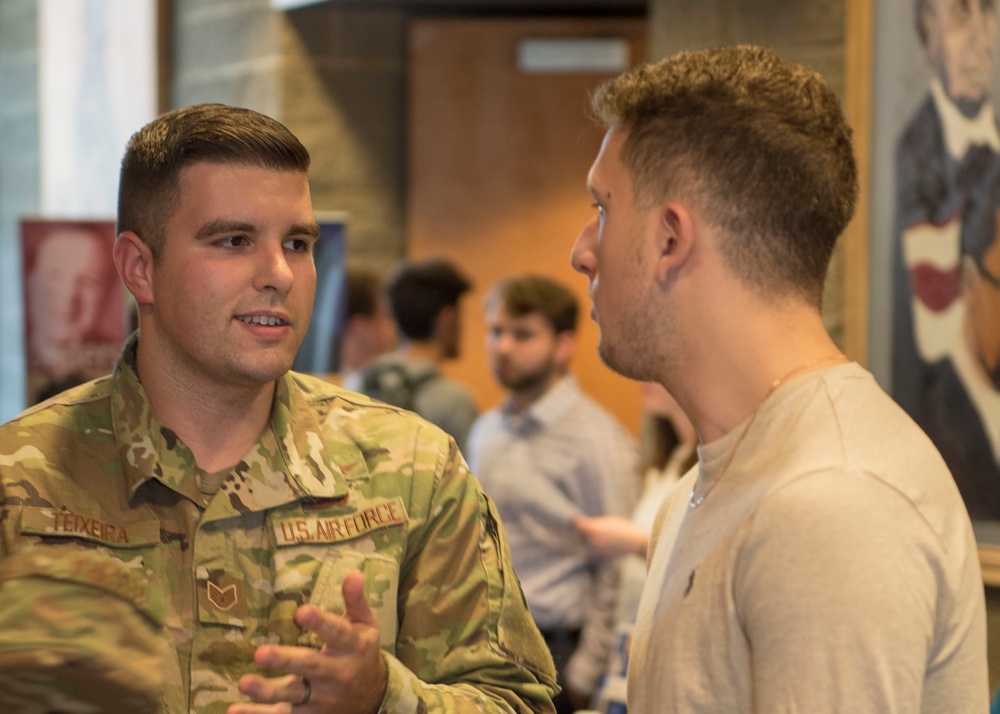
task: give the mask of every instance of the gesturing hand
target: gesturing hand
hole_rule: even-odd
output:
[[[253,698],[257,703],[232,704],[226,714],[304,714],[336,711],[340,714],[372,714],[378,710],[387,687],[387,665],[381,654],[379,630],[375,616],[364,595],[362,573],[355,571],[347,574],[342,587],[346,608],[343,616],[327,613],[311,605],[302,605],[296,612],[296,624],[316,634],[324,644],[320,650],[300,647],[264,645],[256,649],[253,662],[260,667],[289,672],[286,676],[271,678],[245,674],[238,683],[240,692]]]
[[[573,524],[584,536],[592,548],[603,556],[615,556],[633,553],[645,556],[650,538],[647,533],[628,519],[618,516],[600,516],[594,517],[578,516],[573,518]]]

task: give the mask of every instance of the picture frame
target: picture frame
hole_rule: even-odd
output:
[[[27,370],[27,403],[31,405],[73,386],[111,372],[118,358],[130,328],[129,304],[112,259],[117,227],[113,219],[75,220],[26,218],[21,220],[21,240],[25,362]]]
[[[917,421],[941,452],[952,471],[973,520],[986,585],[1000,586],[1000,478],[995,454],[1000,454],[1000,389],[989,381],[988,358],[978,354],[968,288],[969,260],[976,248],[974,217],[984,209],[995,174],[992,167],[1000,153],[1000,134],[996,120],[1000,91],[996,22],[970,24],[970,32],[992,28],[992,62],[979,89],[947,78],[948,59],[932,55],[936,18],[914,0],[876,0],[867,11],[861,2],[848,1],[846,107],[855,102],[853,120],[862,176],[862,219],[867,227],[867,240],[857,239],[853,247],[867,256],[865,285],[847,290],[845,300],[865,312],[848,315],[863,361],[890,395]],[[867,339],[861,341],[859,323],[863,324]],[[848,268],[846,281],[856,280]]]

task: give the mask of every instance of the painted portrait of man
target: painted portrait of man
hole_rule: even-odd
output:
[[[26,221],[22,224],[24,270],[25,326],[29,391],[29,403],[58,390],[109,372],[114,364],[126,336],[125,301],[111,257],[114,240],[114,223],[90,221],[70,222]]]
[[[915,0],[915,28],[930,71],[925,95],[897,137],[895,161],[895,239],[893,244],[892,395],[926,431],[947,460],[973,519],[1000,520],[1000,396],[975,345],[991,340],[983,334],[984,274],[978,269],[986,264],[984,248],[992,239],[995,227],[990,206],[1000,147],[1000,137],[992,97],[997,34],[996,0]],[[974,320],[969,307],[978,299],[980,317]],[[976,246],[981,258],[969,260],[971,247]],[[974,239],[970,219],[980,226]]]

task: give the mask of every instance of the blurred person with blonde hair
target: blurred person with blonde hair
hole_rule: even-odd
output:
[[[641,382],[640,387],[642,395],[643,415],[640,445],[640,472],[642,479],[642,494],[630,518],[613,515],[592,517],[578,516],[573,521],[592,547],[603,556],[623,555],[615,619],[615,646],[601,689],[595,697],[595,704],[600,712],[610,714],[616,704],[624,703],[629,649],[639,601],[646,578],[646,556],[657,515],[664,500],[682,478],[697,462],[697,436],[693,424],[669,392],[657,382]]]

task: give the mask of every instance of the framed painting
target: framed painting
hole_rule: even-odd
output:
[[[1000,239],[996,228],[1000,202],[1000,130],[995,109],[1000,93],[1000,68],[996,67],[997,11],[995,0],[880,0],[875,3],[871,78],[870,197],[868,366],[880,382],[931,438],[950,468],[974,523],[987,578],[996,580],[994,549],[1000,554]]]
[[[115,231],[114,220],[58,220],[26,219],[21,221],[22,272],[28,404],[33,404],[77,384],[111,372],[122,348],[129,326],[125,293],[112,259]]]

